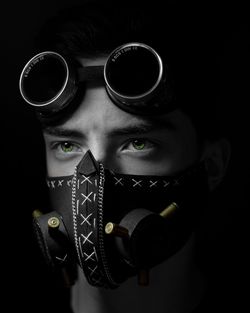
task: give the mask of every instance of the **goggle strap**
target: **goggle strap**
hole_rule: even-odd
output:
[[[104,66],[100,65],[102,66],[90,66],[82,67],[78,69],[78,78],[79,82],[83,82],[100,80],[104,80]]]

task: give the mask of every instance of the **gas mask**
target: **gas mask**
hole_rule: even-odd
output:
[[[84,273],[88,282],[93,286],[109,288],[116,288],[131,276],[138,275],[138,283],[142,285],[148,284],[148,274],[150,269],[175,254],[186,242],[194,230],[202,211],[203,204],[207,195],[206,173],[203,165],[199,164],[173,177],[133,175],[126,175],[114,173],[96,161],[89,150],[75,169],[74,175],[63,177],[47,177],[53,211],[35,218],[34,225],[38,240],[44,256],[47,262],[52,268],[66,272],[71,276],[78,263]]]
[[[97,287],[116,288],[130,277],[137,275],[139,284],[144,285],[148,284],[148,274],[151,268],[163,262],[180,250],[193,232],[201,214],[208,190],[206,172],[202,162],[172,177],[159,176],[125,175],[114,172],[95,160],[89,150],[82,159],[71,176],[63,177],[47,177],[51,201],[51,212],[34,218],[34,228],[42,251],[48,265],[56,272],[62,272],[66,279],[70,278],[69,283],[73,283],[76,273],[76,268],[80,266],[90,284]],[[21,74],[19,87],[23,99],[36,110],[39,119],[44,123],[51,122],[59,116],[69,114],[69,108],[73,109],[84,83],[90,81],[101,82],[113,103],[126,112],[143,115],[155,115],[169,112],[177,107],[176,101],[168,69],[157,52],[152,48],[142,43],[129,43],[116,48],[108,57],[104,66],[94,66],[82,67],[57,52],[45,51],[32,58],[25,66]]]

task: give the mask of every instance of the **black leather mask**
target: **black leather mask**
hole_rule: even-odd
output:
[[[47,263],[55,269],[73,269],[78,263],[90,284],[98,287],[115,288],[131,276],[138,275],[143,285],[147,280],[145,274],[153,267],[162,262],[177,252],[187,241],[194,229],[201,214],[204,202],[208,194],[206,172],[202,163],[195,166],[173,177],[133,175],[125,175],[112,172],[96,161],[89,150],[76,168],[74,175],[63,177],[48,177],[47,181],[51,196],[51,204],[53,211],[34,219],[34,224],[38,239]]]

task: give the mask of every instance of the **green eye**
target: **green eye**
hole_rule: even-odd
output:
[[[145,142],[144,142],[140,140],[134,140],[132,143],[133,147],[137,150],[141,150],[145,148]]]
[[[63,142],[62,144],[61,142],[61,147],[62,151],[66,153],[71,152],[72,152],[74,147],[73,146],[71,143],[67,142]]]

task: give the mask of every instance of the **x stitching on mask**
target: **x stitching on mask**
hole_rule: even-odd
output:
[[[158,180],[154,181],[150,180],[150,189],[152,187],[156,187],[156,183],[157,185]]]
[[[79,183],[82,184],[85,182],[89,182],[91,184],[93,183],[91,181],[87,176],[83,175],[82,176],[84,179]]]
[[[163,181],[164,185],[163,187],[165,188],[166,187],[171,183],[168,181]]]
[[[85,222],[90,226],[91,226],[91,224],[89,221],[90,216],[91,217],[93,213],[91,213],[86,217],[82,214],[79,215],[83,218],[83,221],[81,223],[82,226]]]
[[[89,259],[93,261],[97,261],[91,256],[95,255],[96,256],[95,250],[90,254],[88,255],[85,251],[84,254],[86,257],[87,258],[83,261],[88,261]]]
[[[97,268],[97,267],[96,265],[93,269],[89,267],[88,268],[91,272],[90,271],[90,276],[92,276],[96,270]]]
[[[115,177],[113,178],[116,180],[115,185],[119,185],[118,184],[122,186],[124,186],[123,182],[122,181],[123,178],[119,178],[119,179]]]
[[[133,178],[132,179],[132,180],[134,183],[133,187],[138,186],[142,187],[141,182],[143,181],[141,180],[137,180]]]
[[[81,193],[81,194],[84,198],[83,202],[80,204],[82,205],[87,201],[89,201],[91,204],[92,200],[91,201],[90,197],[93,192],[91,192],[86,196],[85,194]]]
[[[55,256],[57,257],[54,257],[62,263],[65,261],[68,255],[66,253],[65,256],[63,258]]]
[[[87,242],[91,243],[92,245],[93,243],[89,238],[93,232],[92,230],[87,236],[84,236],[82,233],[81,235],[84,239],[83,244],[82,242],[83,245]]]

